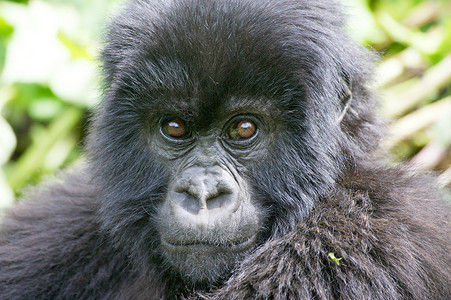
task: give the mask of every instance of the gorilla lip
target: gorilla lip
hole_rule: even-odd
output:
[[[190,248],[199,248],[201,247],[206,248],[225,249],[229,250],[242,251],[247,249],[253,245],[256,239],[257,235],[256,234],[243,241],[241,240],[217,243],[206,240],[183,241],[176,243],[170,242],[161,237],[161,243],[163,247],[170,251],[175,252],[185,251]]]

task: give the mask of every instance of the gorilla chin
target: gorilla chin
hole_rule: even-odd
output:
[[[177,269],[180,274],[189,281],[196,284],[211,284],[216,282],[228,275],[238,261],[242,260],[249,253],[251,249],[255,247],[256,234],[246,240],[236,241],[231,241],[220,243],[216,241],[184,241],[178,244],[174,242],[169,243],[162,238],[160,243],[164,249],[164,255],[168,263],[173,267]]]

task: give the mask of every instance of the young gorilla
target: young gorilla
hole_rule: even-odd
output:
[[[368,89],[371,55],[348,39],[341,29],[343,22],[339,8],[329,1],[307,0],[172,0],[164,1],[136,0],[113,22],[103,54],[106,88],[104,99],[95,119],[88,143],[89,163],[36,190],[30,196],[34,201],[23,201],[12,209],[4,220],[0,237],[0,299],[164,299],[205,297],[212,299],[447,299],[450,294],[450,232],[445,209],[433,184],[428,178],[414,175],[400,167],[388,168],[372,155],[378,144],[380,123],[373,113],[374,97]]]

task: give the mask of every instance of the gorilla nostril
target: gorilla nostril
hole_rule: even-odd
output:
[[[170,197],[173,205],[183,208],[186,211],[192,214],[196,214],[199,212],[200,208],[199,202],[198,198],[189,193],[187,190],[183,190],[185,191],[179,189],[179,190],[172,192]]]
[[[214,194],[210,195],[209,196],[206,200],[206,205],[208,210],[216,209],[217,208],[226,207],[234,202],[235,199],[234,199],[232,191],[226,190],[227,189],[216,190],[218,191]]]

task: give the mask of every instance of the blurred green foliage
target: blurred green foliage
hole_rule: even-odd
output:
[[[98,53],[101,36],[109,17],[121,1],[108,0],[85,1],[81,0],[33,0],[29,1],[0,1],[0,108],[1,112],[0,125],[0,207],[10,204],[16,196],[20,196],[24,187],[39,181],[45,176],[79,159],[82,141],[86,134],[86,124],[90,109],[96,104],[99,98]]]
[[[120,0],[48,0],[12,1],[0,0],[0,112],[0,206],[9,205],[25,186],[38,182],[45,176],[79,159],[90,111],[100,98],[97,56],[102,33],[109,16],[124,2]],[[405,0],[401,1],[383,0],[342,0],[349,12],[350,19],[348,30],[356,40],[380,53],[383,59],[377,69],[376,86],[384,88],[382,114],[394,120],[390,127],[391,136],[384,145],[401,160],[411,159],[420,168],[445,171],[442,179],[445,184],[451,183],[451,2],[447,0]]]

